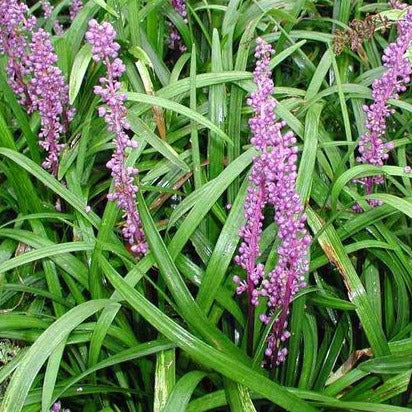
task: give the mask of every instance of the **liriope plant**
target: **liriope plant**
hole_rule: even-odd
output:
[[[327,2],[231,0],[202,2],[165,0],[47,2],[0,1],[0,101],[0,411],[93,411],[314,410],[405,411],[411,406],[411,266],[410,72],[410,6],[399,1],[383,2],[338,0]]]

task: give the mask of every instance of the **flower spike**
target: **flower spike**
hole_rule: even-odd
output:
[[[123,216],[126,220],[123,229],[123,236],[129,242],[132,252],[138,256],[146,254],[148,250],[143,231],[139,214],[136,208],[136,195],[138,188],[134,183],[134,177],[138,172],[136,168],[126,166],[127,148],[136,148],[136,142],[130,139],[126,131],[130,129],[126,119],[127,110],[124,104],[127,96],[120,92],[121,85],[119,79],[125,71],[125,67],[118,55],[120,45],[115,41],[116,33],[112,25],[107,22],[100,24],[95,20],[90,20],[89,29],[86,35],[87,41],[91,44],[93,59],[97,62],[104,62],[108,76],[100,78],[100,85],[94,87],[95,94],[100,96],[105,105],[99,108],[99,115],[105,119],[109,131],[115,134],[114,140],[115,150],[107,165],[114,180],[114,191],[108,195],[108,199],[116,202],[118,206],[123,212]]]

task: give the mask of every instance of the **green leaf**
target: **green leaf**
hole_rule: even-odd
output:
[[[313,105],[308,111],[305,120],[305,124],[304,143],[302,156],[299,167],[299,170],[296,182],[296,186],[299,194],[300,194],[302,203],[306,204],[309,200],[311,190],[314,171],[317,153],[318,143],[318,132],[321,110],[322,112],[322,105]]]
[[[191,334],[164,314],[138,292],[127,284],[114,270],[106,260],[102,260],[102,268],[109,280],[115,288],[128,303],[161,333],[170,340],[174,342],[198,362],[221,373],[229,378],[246,386],[287,410],[292,411],[298,410],[302,412],[309,412],[317,410],[293,395],[267,378],[262,374],[246,366],[226,353],[213,348]]]
[[[343,278],[347,291],[349,299],[356,307],[356,311],[362,323],[363,328],[371,346],[375,356],[381,356],[389,354],[389,348],[381,326],[366,293],[365,289],[360,280],[349,258],[344,250],[343,246],[334,228],[329,224],[319,236],[318,239],[320,245],[331,262],[336,266]],[[308,217],[308,222],[315,234],[321,230],[323,226],[321,219],[311,208],[307,208],[306,212]]]
[[[391,206],[396,209],[405,214],[412,219],[412,204],[409,200],[400,198],[396,196],[390,194],[382,193],[376,193],[365,197],[367,198],[379,200]]]
[[[154,412],[158,412],[165,411],[165,406],[172,391],[175,385],[176,376],[176,358],[174,348],[169,350],[157,353],[156,360],[155,378],[154,387],[154,404],[153,408]]]
[[[159,106],[183,115],[190,119],[191,119],[215,132],[216,134],[229,144],[232,144],[231,139],[218,127],[209,120],[197,112],[186,107],[180,104],[164,98],[155,96],[152,96],[140,93],[135,93],[129,92],[127,94],[129,102],[130,101],[138,102],[148,104],[154,106]]]
[[[43,333],[30,348],[25,355],[15,372],[9,384],[1,406],[1,411],[14,412],[19,412],[22,410],[26,397],[33,382],[44,363],[57,347],[67,338],[71,331],[89,317],[106,306],[113,304],[110,300],[96,300],[83,303],[70,310],[47,329]]]
[[[100,220],[96,214],[92,211],[86,212],[84,201],[78,197],[66,188],[47,172],[34,162],[23,155],[13,150],[2,148],[0,148],[0,154],[10,159],[31,174],[70,204],[94,226],[98,226]]]
[[[171,227],[187,212],[196,205],[196,209],[193,209],[191,216],[199,224],[202,218],[214,204],[234,179],[240,175],[250,164],[254,155],[256,155],[256,151],[252,148],[251,148],[238,157],[238,158],[226,167],[218,177],[204,185],[199,189],[194,191],[181,202],[176,208],[170,218],[169,225],[167,226]],[[192,223],[188,224],[188,219],[186,219],[184,225],[178,230],[183,232],[183,227],[190,227]]]
[[[272,70],[291,55],[297,50],[301,48],[306,42],[306,40],[302,40],[297,43],[290,46],[284,50],[274,56],[271,60],[269,67]]]
[[[247,188],[249,182],[246,178],[232,207],[229,215],[221,232],[207,266],[206,271],[201,283],[197,297],[197,301],[202,310],[208,313],[218,291],[221,287],[226,274],[227,269],[230,264],[239,241],[239,237],[238,232],[244,220],[244,200]]]
[[[105,10],[114,17],[117,18],[119,18],[119,16],[117,12],[103,0],[93,0],[95,3]]]
[[[144,139],[156,150],[166,158],[173,164],[184,171],[189,173],[190,169],[189,166],[183,161],[172,147],[166,142],[160,139],[160,137],[155,134],[141,119],[131,112],[128,116],[128,120],[134,133],[141,136]]]
[[[352,180],[370,176],[383,175],[394,176],[411,177],[411,175],[404,172],[404,170],[402,167],[394,166],[384,166],[380,167],[378,166],[370,165],[364,164],[366,165],[358,165],[351,168],[347,170],[338,177],[334,183],[332,187],[331,194],[331,202],[332,210],[336,211],[339,195],[348,182],[351,182]]]
[[[64,35],[67,39],[67,44],[71,45],[71,55],[74,56],[76,55],[81,44],[88,26],[88,23],[93,16],[99,9],[99,5],[92,1],[87,1],[84,5]]]
[[[360,370],[371,373],[396,374],[409,371],[412,369],[412,355],[410,354],[406,356],[404,355],[392,355],[375,358],[362,363],[359,367]]]
[[[60,364],[66,344],[64,339],[55,349],[50,356],[47,365],[47,367],[44,379],[42,397],[42,412],[49,412],[52,404],[53,392],[58,374],[59,370]]]
[[[4,272],[34,261],[45,258],[49,258],[59,254],[70,253],[70,252],[79,251],[92,250],[94,246],[93,244],[89,244],[85,242],[69,242],[56,245],[45,246],[33,251],[30,251],[15,257],[0,265],[0,273]]]
[[[191,371],[183,376],[176,384],[171,393],[163,410],[165,412],[185,411],[193,392],[202,379],[208,375],[204,372],[198,371]]]
[[[91,60],[91,47],[89,44],[85,44],[79,51],[76,56],[73,63],[70,75],[69,86],[69,101],[72,106],[80,90],[87,68]]]
[[[148,244],[151,251],[157,264],[163,279],[171,293],[183,317],[188,324],[208,341],[216,347],[236,356],[240,362],[247,362],[246,358],[233,344],[227,337],[211,324],[194,300],[188,289],[177,268],[152,219],[142,196],[138,192],[139,207],[144,228]]]

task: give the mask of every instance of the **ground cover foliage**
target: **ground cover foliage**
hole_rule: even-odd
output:
[[[27,2],[38,26],[51,33],[58,65],[68,85],[69,104],[77,110],[62,140],[58,170],[54,174],[41,166],[45,155],[37,140],[42,125],[38,112],[28,113],[12,92],[4,69],[7,59],[0,57],[0,412],[67,410],[76,411],[317,411],[347,410],[383,412],[404,411],[410,406],[412,357],[411,298],[412,287],[410,146],[412,109],[410,88],[389,102],[395,112],[388,118],[385,140],[394,142],[383,167],[357,163],[357,144],[366,131],[364,105],[371,103],[372,82],[383,75],[382,52],[397,36],[396,14],[386,2],[338,0],[220,0],[186,1],[187,18],[178,13],[168,0],[88,0],[70,22],[69,1],[54,2],[50,17],[45,18],[40,3]],[[270,327],[258,319],[267,307],[261,303],[250,321],[246,296],[237,294],[233,276],[246,277],[234,260],[238,252],[249,173],[256,150],[251,146],[248,119],[253,115],[246,98],[256,89],[252,74],[255,64],[254,50],[259,36],[277,50],[271,59],[277,115],[297,137],[299,166],[296,187],[305,209],[311,241],[307,286],[296,293],[290,308],[286,361],[273,368],[263,365]],[[138,143],[127,159],[127,165],[140,169],[134,177],[139,212],[149,252],[138,258],[122,236],[122,215],[116,203],[106,199],[114,184],[106,165],[113,151],[113,135],[97,112],[102,102],[92,89],[105,74],[105,67],[93,59],[85,37],[90,19],[113,24],[125,69],[121,79],[131,138]],[[276,266],[279,241],[272,211],[266,210],[259,259],[268,273]],[[372,195],[366,195],[359,180],[383,174],[385,183],[376,186]],[[178,45],[172,50],[167,43],[171,32]]]

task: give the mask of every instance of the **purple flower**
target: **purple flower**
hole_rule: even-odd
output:
[[[254,117],[249,120],[252,135],[251,142],[260,154],[254,158],[250,179],[251,183],[245,202],[245,212],[246,224],[239,232],[243,240],[239,249],[239,255],[234,259],[247,273],[246,281],[242,282],[237,276],[234,280],[238,283],[237,293],[248,292],[249,303],[257,306],[260,295],[266,298],[270,316],[264,315],[260,319],[267,324],[275,309],[280,309],[280,315],[275,321],[268,339],[268,345],[265,353],[272,367],[282,362],[287,354],[286,348],[281,348],[282,344],[291,335],[286,329],[290,303],[298,290],[305,286],[304,275],[308,270],[308,249],[311,239],[305,227],[306,216],[299,196],[296,191],[297,155],[296,140],[292,132],[282,133],[285,122],[276,121],[274,110],[277,103],[272,96],[274,87],[269,66],[272,47],[259,37],[255,53],[257,60],[254,76],[257,89],[247,101],[254,111]],[[262,231],[264,206],[271,205],[275,208],[275,222],[278,228],[277,236],[280,243],[278,249],[278,264],[267,276],[264,272],[264,266],[256,261],[260,255],[259,244]]]
[[[51,16],[53,11],[53,7],[49,1],[47,0],[42,0],[40,3],[43,10],[44,18],[48,20]],[[55,33],[55,34],[59,36],[63,34],[64,30],[62,25],[57,21],[59,20],[54,20],[53,23],[53,29]]]
[[[170,32],[168,41],[168,45],[171,50],[178,50],[183,53],[187,50],[186,46],[183,44],[182,39],[177,29],[173,23],[169,22]],[[171,4],[180,17],[182,17],[185,23],[187,23],[187,11],[186,9],[185,0],[171,0]]]
[[[173,7],[180,16],[184,19],[186,19],[187,15],[186,5],[185,4],[185,0],[171,0],[171,3]]]
[[[72,109],[68,109],[69,104],[68,89],[61,71],[57,66],[57,56],[54,51],[49,34],[42,29],[40,29],[33,34],[31,44],[30,42],[31,55],[26,58],[27,66],[30,71],[32,77],[28,84],[28,89],[32,104],[30,111],[38,110],[41,118],[41,131],[39,135],[42,139],[40,143],[41,147],[46,150],[48,154],[46,159],[43,163],[43,167],[50,170],[52,174],[56,175],[58,170],[58,160],[59,154],[63,146],[60,142],[61,134],[67,131],[68,124],[72,119],[74,112]]]
[[[75,112],[69,108],[68,89],[60,69],[56,66],[57,58],[50,40],[50,35],[41,29],[34,33],[35,17],[26,17],[29,11],[26,5],[15,0],[0,0],[0,52],[8,56],[7,69],[10,86],[16,95],[20,104],[25,105],[29,113],[38,110],[41,120],[40,144],[48,153],[43,165],[46,169],[50,169],[53,174],[57,175],[58,165],[58,157],[62,147],[59,141],[62,133],[67,131],[69,123]]]
[[[53,23],[53,29],[56,35],[59,36],[63,35],[64,34],[64,30],[62,25],[60,24],[58,20],[54,20]]]
[[[69,11],[71,21],[72,19],[72,22],[83,7],[83,1],[81,0],[72,0]]]
[[[366,125],[367,132],[361,137],[358,148],[360,156],[356,159],[360,163],[381,166],[388,157],[388,150],[393,148],[392,143],[384,143],[384,137],[387,125],[386,120],[395,112],[388,104],[388,99],[399,99],[399,93],[406,91],[406,86],[410,81],[410,77],[412,72],[410,60],[404,55],[408,49],[412,44],[412,10],[409,10],[403,18],[398,22],[398,30],[399,34],[397,40],[389,45],[385,50],[382,58],[383,64],[387,69],[381,78],[374,81],[372,87],[372,94],[373,102],[368,106],[364,105],[364,110],[367,116]],[[385,183],[382,175],[367,177],[357,180],[362,184],[367,195],[373,193],[374,186]],[[379,201],[373,200],[368,203],[372,206],[380,205]],[[355,211],[360,211],[360,205],[355,205]]]
[[[61,403],[60,401],[53,403],[51,410],[50,408],[50,412],[60,412],[61,410]]]
[[[240,230],[239,234],[243,240],[239,248],[239,254],[235,258],[235,262],[245,270],[247,275],[246,282],[241,282],[237,276],[234,280],[238,283],[237,294],[247,291],[250,304],[257,306],[259,293],[257,288],[260,284],[264,276],[264,266],[256,262],[260,254],[259,245],[263,223],[263,211],[268,201],[268,187],[267,183],[271,180],[271,176],[265,174],[267,168],[268,152],[271,148],[272,135],[276,126],[274,111],[277,102],[272,98],[273,88],[273,83],[269,66],[272,50],[271,46],[258,39],[258,45],[254,56],[258,59],[254,73],[254,80],[258,90],[253,92],[247,103],[253,108],[255,116],[248,121],[252,132],[251,142],[261,154],[254,158],[252,169],[249,179],[251,183],[245,201],[245,215],[246,223]]]
[[[52,14],[53,8],[49,1],[47,0],[42,0],[40,3],[43,10],[44,16],[46,19],[50,18],[51,14]]]
[[[395,9],[399,9],[402,10],[406,8],[407,6],[407,5],[398,0],[390,0],[389,3],[390,6]]]
[[[126,69],[123,63],[118,57],[119,44],[115,42],[116,32],[110,23],[106,22],[98,24],[96,20],[90,20],[89,29],[86,35],[86,39],[92,46],[93,59],[97,62],[101,60],[106,67],[107,77],[100,78],[100,85],[94,88],[95,93],[100,96],[105,105],[99,108],[99,115],[105,119],[109,131],[115,133],[114,143],[115,149],[111,159],[107,164],[114,181],[114,191],[108,195],[108,200],[115,200],[117,204],[123,211],[123,216],[126,220],[123,229],[123,235],[128,241],[131,246],[131,251],[139,256],[146,254],[148,249],[145,240],[140,217],[136,208],[136,195],[138,188],[134,183],[134,176],[138,173],[137,169],[125,165],[127,155],[126,148],[136,148],[136,142],[130,139],[126,131],[130,128],[126,120],[126,108],[124,104],[126,96],[120,92],[121,85],[119,79]]]
[[[113,40],[116,38],[116,33],[112,25],[107,22],[100,24],[94,19],[89,22],[89,30],[86,34],[86,39],[92,46],[92,54],[93,58],[96,62],[103,61],[104,64],[111,66],[111,61],[117,58],[120,45]],[[110,70],[108,66],[106,70]]]
[[[27,18],[28,8],[24,3],[20,3],[15,0],[0,0],[0,53],[7,55],[8,59],[6,67],[6,71],[8,76],[8,82],[11,88],[16,95],[20,104],[30,107],[31,103],[27,88],[25,81],[25,76],[29,73],[25,64],[25,58],[27,50],[28,38],[30,36],[36,21],[35,17]]]
[[[50,412],[71,412],[70,409],[62,409],[60,401],[53,403],[51,410],[50,408]]]

